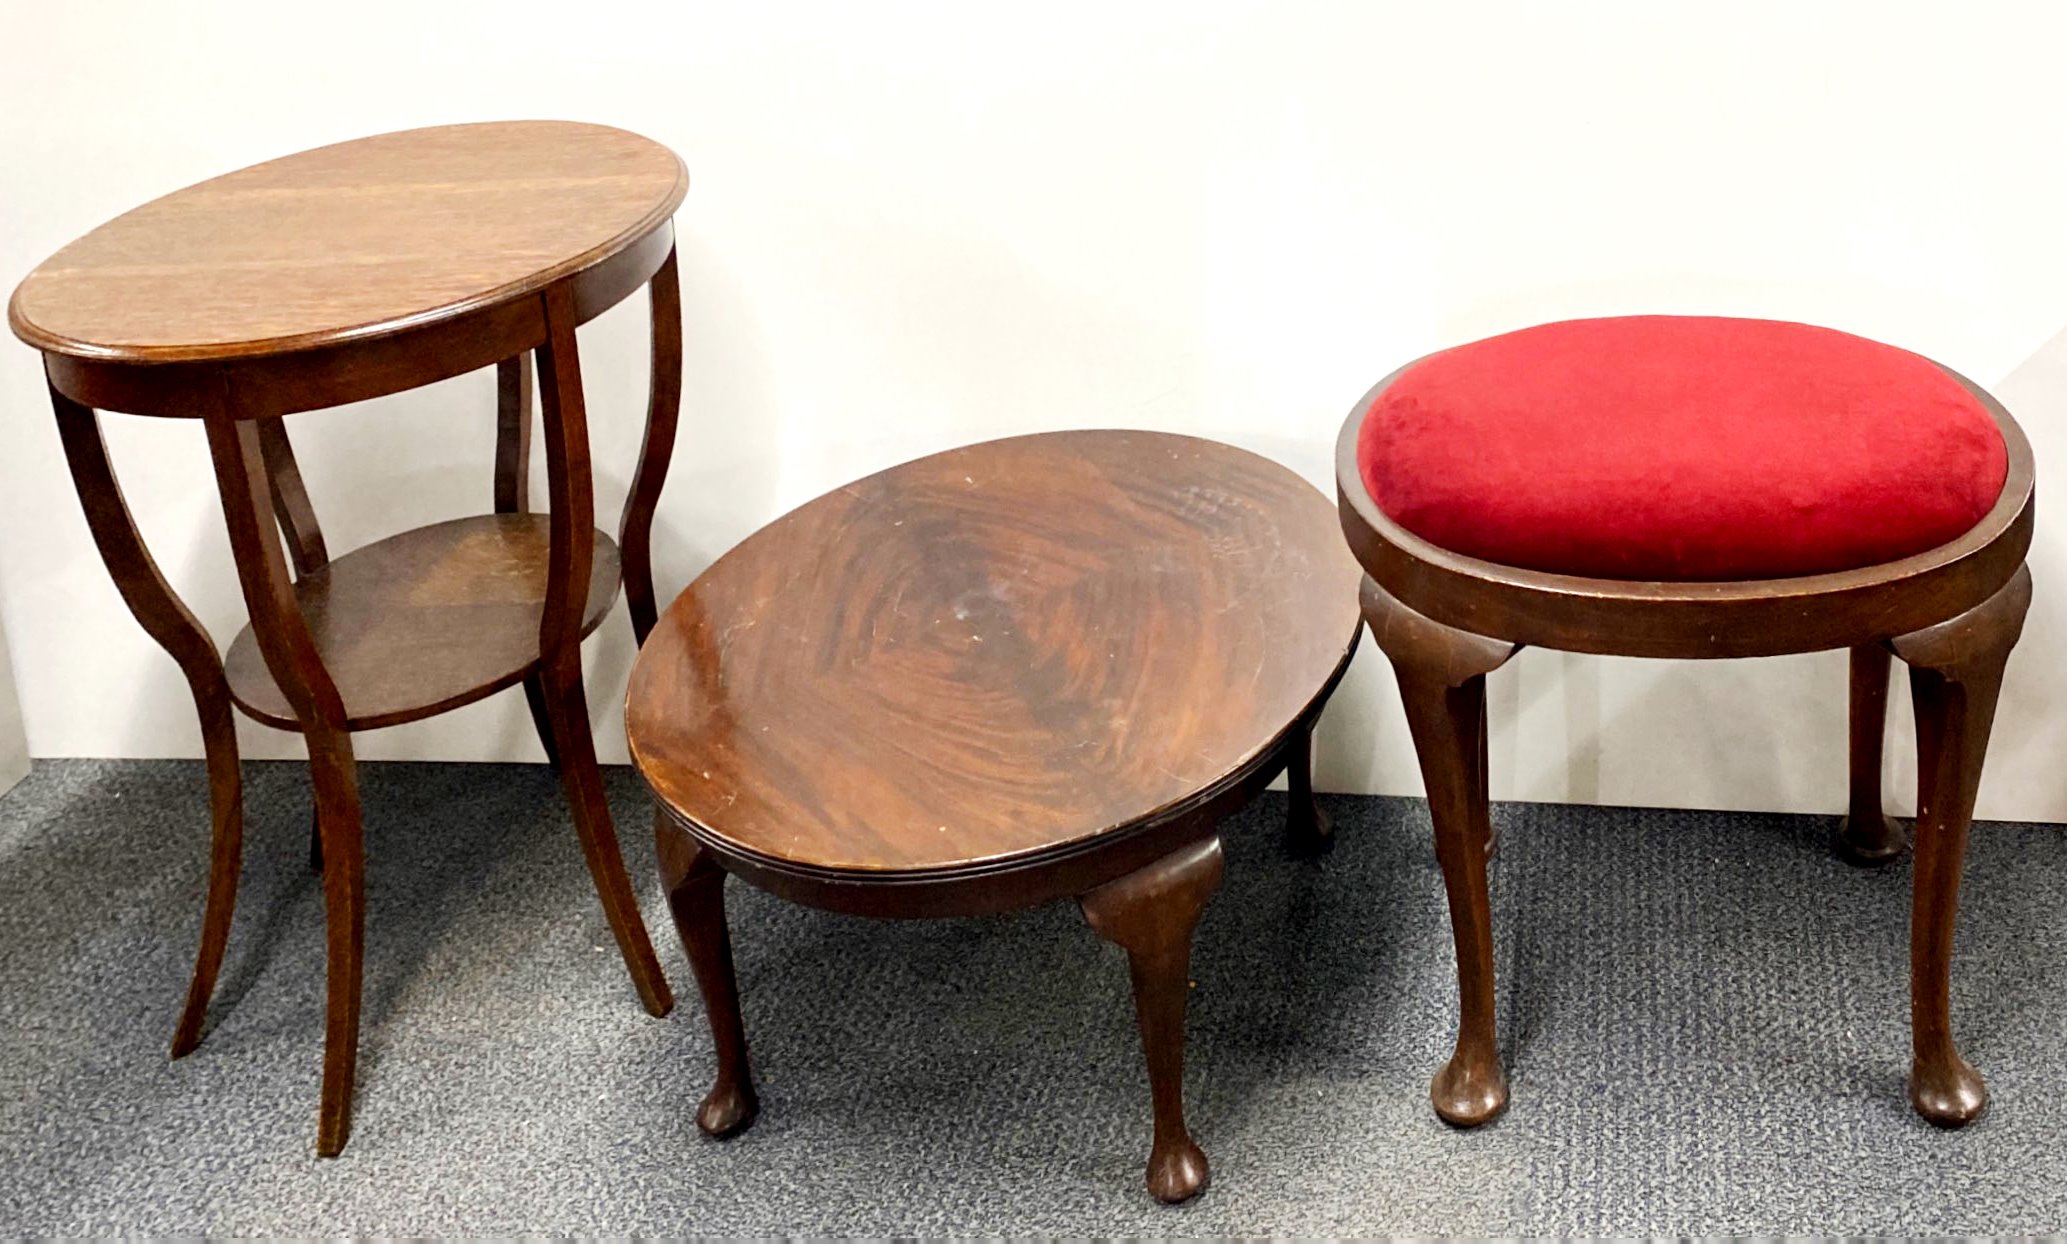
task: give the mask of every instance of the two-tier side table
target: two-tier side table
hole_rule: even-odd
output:
[[[351,733],[426,718],[522,683],[542,742],[563,777],[579,839],[609,923],[646,1009],[661,1016],[673,1006],[623,867],[593,751],[579,647],[612,607],[621,575],[641,642],[656,620],[648,550],[652,518],[675,438],[680,379],[680,308],[671,216],[686,194],[686,171],[668,148],[618,129],[559,121],[449,126],[394,133],[305,152],[206,181],[131,211],[65,247],[22,281],[8,308],[13,332],[43,354],[59,431],[94,540],[128,608],[184,672],[199,712],[212,791],[213,857],[194,977],[171,1046],[175,1058],[197,1047],[231,923],[242,841],[241,784],[231,708],[305,737],[311,764],[327,924],[327,1018],[317,1151],[336,1155],[348,1137],[359,1020],[364,901],[361,823]],[[283,417],[401,392],[492,365],[498,369],[499,406],[493,513],[424,527],[330,558],[288,439]],[[199,420],[207,439],[250,623],[224,656],[161,574],[123,502],[95,411]],[[589,446],[575,328],[644,287],[650,289],[653,368],[645,440],[615,543],[594,528]],[[533,353],[545,432],[550,514],[527,512]]]

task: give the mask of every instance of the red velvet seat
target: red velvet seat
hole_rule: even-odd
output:
[[[1951,375],[1916,354],[1829,329],[1774,321],[1702,317],[1645,316],[1556,322],[1449,349],[1411,365],[1377,396],[1358,431],[1360,476],[1379,508],[1401,527],[1444,549],[1504,565],[1596,578],[1667,581],[1769,579],[1839,571],[1893,561],[1953,540],[1977,524],[2001,495],[2007,472],[2007,448],[1988,410]]]

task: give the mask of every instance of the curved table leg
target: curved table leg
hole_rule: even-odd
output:
[[[648,415],[639,460],[627,496],[619,530],[619,547],[628,608],[638,643],[642,645],[658,619],[651,567],[651,531],[654,515],[674,450],[681,397],[682,359],[682,334],[677,256],[673,247],[650,283],[651,367]]]
[[[1214,835],[1081,896],[1078,903],[1095,933],[1127,950],[1154,1107],[1154,1133],[1145,1181],[1151,1194],[1167,1204],[1183,1201],[1203,1190],[1211,1178],[1207,1158],[1187,1131],[1183,1106],[1184,1027],[1192,936],[1201,911],[1224,877],[1224,859],[1219,838]]]
[[[714,856],[662,813],[656,811],[654,833],[663,887],[683,946],[698,981],[713,1038],[717,1064],[715,1083],[700,1105],[696,1119],[701,1130],[715,1138],[727,1138],[745,1130],[757,1117],[758,1107],[744,1030],[723,899],[726,874]]]
[[[531,450],[533,375],[532,361],[528,353],[497,364],[498,405],[496,455],[494,483],[494,512],[500,514],[520,514],[529,512],[528,496]],[[546,708],[543,687],[535,674],[524,679],[523,690],[536,735],[551,767],[558,768],[558,757]]]
[[[1289,801],[1286,834],[1287,847],[1295,856],[1318,857],[1332,850],[1335,842],[1332,821],[1317,805],[1312,784],[1312,736],[1314,721],[1296,725],[1287,749],[1288,759],[1286,774]]]
[[[1477,1126],[1495,1117],[1507,1104],[1508,1088],[1496,1047],[1493,958],[1486,853],[1491,835],[1484,751],[1485,677],[1511,657],[1519,645],[1457,630],[1420,616],[1366,578],[1362,587],[1362,605],[1373,636],[1394,666],[1424,779],[1452,920],[1460,989],[1459,1029],[1454,1054],[1431,1083],[1431,1100],[1439,1116],[1456,1127]]]
[[[657,962],[624,868],[595,756],[581,666],[581,629],[594,552],[593,499],[587,434],[571,292],[563,285],[549,291],[544,300],[548,339],[539,352],[550,496],[550,547],[547,585],[541,620],[539,682],[581,846],[609,924],[644,1006],[657,1017],[672,1010],[673,996]]]
[[[341,697],[321,659],[292,590],[278,530],[268,510],[270,489],[257,420],[232,421],[227,414],[204,419],[234,558],[256,638],[270,674],[294,709],[308,748],[323,855],[326,922],[327,997],[325,1052],[318,1126],[317,1153],[332,1157],[341,1151],[349,1135],[360,1011],[364,916],[361,816],[354,758]]]
[[[2006,660],[2020,634],[2031,595],[2029,570],[2021,566],[2011,580],[1986,602],[1946,622],[1890,641],[1891,650],[1909,664],[1919,746],[1919,789],[1912,916],[1911,974],[1913,1062],[1909,1088],[1913,1106],[1925,1119],[1941,1127],[1960,1127],[1980,1116],[1988,1099],[1981,1075],[1959,1054],[1949,1024],[1949,980],[1958,898],[1966,842]]]
[[[1881,796],[1882,763],[1891,658],[1887,649],[1877,644],[1855,646],[1850,650],[1849,765],[1850,788],[1848,812],[1836,828],[1835,845],[1840,858],[1863,867],[1877,867],[1894,861],[1909,849],[1909,834],[1884,813]]]
[[[195,702],[201,727],[210,786],[212,837],[209,881],[193,976],[171,1043],[171,1056],[178,1058],[197,1048],[231,927],[240,868],[243,825],[241,779],[232,705],[221,661],[210,637],[164,579],[133,521],[112,468],[94,412],[51,389],[61,439],[92,536],[122,598],[145,631],[179,664]]]

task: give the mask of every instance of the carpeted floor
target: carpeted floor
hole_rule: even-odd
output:
[[[1319,864],[1285,858],[1277,843],[1283,796],[1270,795],[1228,828],[1228,882],[1199,929],[1187,1099],[1215,1184],[1191,1205],[1166,1210],[1140,1189],[1149,1111],[1123,960],[1066,905],[986,920],[886,924],[795,908],[734,884],[733,928],[764,1110],[753,1131],[727,1144],[701,1138],[691,1116],[713,1065],[699,1003],[655,890],[643,792],[628,769],[610,772],[611,791],[646,914],[683,1005],[666,1021],[642,1013],[603,925],[551,774],[533,766],[363,765],[369,828],[368,978],[355,1134],[341,1160],[312,1157],[323,985],[320,887],[305,865],[308,794],[300,765],[248,765],[249,845],[240,909],[205,1045],[176,1064],[164,1052],[191,961],[205,856],[205,779],[193,762],[45,762],[0,804],[0,1230],[38,1232],[1298,1233],[2048,1232],[2067,1226],[2067,832],[1991,823],[1974,834],[1955,980],[1955,1025],[1994,1093],[1990,1114],[1961,1135],[1934,1132],[1905,1101],[1907,868],[1859,873],[1831,858],[1825,819],[1505,805],[1494,889],[1510,1112],[1476,1134],[1446,1130],[1426,1106],[1426,1080],[1446,1052],[1455,1000],[1447,921],[1419,801],[1334,797],[1339,849]]]

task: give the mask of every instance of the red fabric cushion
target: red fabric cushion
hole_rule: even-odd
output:
[[[1374,401],[1359,431],[1361,476],[1378,506],[1402,527],[1448,550],[1511,566],[1590,577],[1662,581],[1763,579],[1832,572],[1896,560],[1950,541],[1973,527],[1998,499],[2007,473],[2007,449],[1990,414],[1959,382],[1920,355],[1832,330],[1793,323],[1728,318],[1646,316],[1556,322],[1435,353],[1407,369]]]

